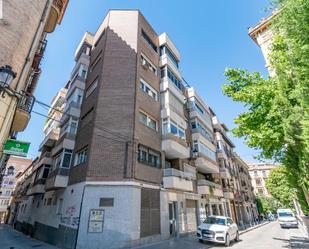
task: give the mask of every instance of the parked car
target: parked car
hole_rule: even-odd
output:
[[[202,242],[206,241],[224,244],[229,247],[231,240],[239,241],[239,231],[237,225],[230,217],[220,216],[208,216],[204,222],[198,228],[197,233],[197,237],[201,243]]]
[[[290,209],[279,209],[277,210],[278,220],[281,227],[282,228],[286,227],[289,228],[291,227],[298,228],[298,222],[292,210]]]

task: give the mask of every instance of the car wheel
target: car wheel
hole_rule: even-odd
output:
[[[203,240],[201,239],[198,240],[200,241],[198,242],[203,243]]]
[[[228,233],[226,236],[225,242],[225,246],[228,247],[230,246],[230,237]]]
[[[239,240],[239,232],[237,231],[235,239],[236,242],[240,241]]]

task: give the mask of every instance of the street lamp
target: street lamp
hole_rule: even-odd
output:
[[[14,78],[16,77],[16,73],[14,73],[11,66],[7,65],[0,67],[0,81],[1,85],[5,86],[9,86]]]
[[[10,85],[15,77],[16,77],[16,73],[14,72],[13,71],[11,66],[7,65],[0,67],[0,94],[3,90],[2,96],[4,97],[4,92],[8,92],[11,96],[10,91],[11,93]]]

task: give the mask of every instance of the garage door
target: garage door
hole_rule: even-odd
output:
[[[196,201],[194,200],[188,200],[187,198],[186,203],[187,219],[187,223],[188,231],[186,232],[196,231],[197,227],[196,207]]]

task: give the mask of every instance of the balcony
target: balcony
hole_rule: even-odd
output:
[[[219,173],[219,166],[215,163],[209,159],[204,156],[203,154],[199,153],[198,152],[198,156],[195,161],[195,164],[198,170],[199,171],[205,174],[214,173]]]
[[[46,179],[38,179],[38,180],[34,182],[32,186],[27,190],[27,195],[32,195],[41,194],[45,193],[45,187]]]
[[[59,136],[59,129],[52,129],[45,137],[43,141],[41,143],[39,147],[39,150],[42,150],[43,146],[50,147],[54,146],[55,143]]]
[[[68,183],[69,168],[59,168],[51,172],[46,180],[45,189],[48,190],[53,190],[67,187]]]
[[[198,193],[202,195],[210,195],[218,197],[223,197],[223,193],[221,185],[215,183],[211,181],[209,181],[205,179],[199,179],[198,182]]]
[[[178,99],[184,104],[185,104],[185,97],[182,91],[166,76],[167,77],[162,78],[161,80],[160,87],[160,91],[162,92],[168,90],[172,92],[177,98]]]
[[[229,188],[223,188],[223,192],[225,200],[226,199],[234,199],[234,195],[232,190]]]
[[[220,167],[219,169],[221,178],[226,179],[230,179],[231,177],[230,170],[228,168]]]
[[[65,132],[58,140],[56,144],[52,150],[52,154],[53,156],[62,149],[64,149],[73,150],[75,145],[75,140],[76,134],[68,132]]]
[[[227,160],[228,159],[226,153],[225,155],[225,151],[223,150],[217,150],[217,155],[218,159],[222,159]]]
[[[162,146],[162,150],[165,151],[166,157],[170,159],[183,158],[189,158],[190,156],[190,149],[186,141],[170,133],[169,134],[163,135]]]
[[[62,115],[61,120],[61,122],[64,122],[67,118],[68,120],[70,116],[78,117],[80,116],[80,112],[81,104],[78,103],[74,101],[70,101],[72,102],[66,104],[64,109],[64,113],[67,113],[64,115]]]
[[[13,121],[11,130],[15,132],[19,132],[24,130],[27,126],[28,123],[30,119],[30,115],[35,99],[33,96],[25,93],[19,98],[17,105],[15,115]]]
[[[49,15],[45,25],[44,31],[48,33],[50,33],[54,31],[56,24],[60,24],[64,14],[66,8],[69,0],[53,0]]]
[[[185,172],[172,168],[167,168],[169,169],[164,169],[164,173],[163,182],[164,188],[175,189],[192,192],[193,191],[192,174]]]
[[[159,64],[160,68],[166,65],[170,66],[169,67],[176,76],[178,79],[182,79],[182,78],[181,74],[179,70],[175,65],[172,60],[171,60],[167,54],[162,54],[164,55],[161,55]]]

